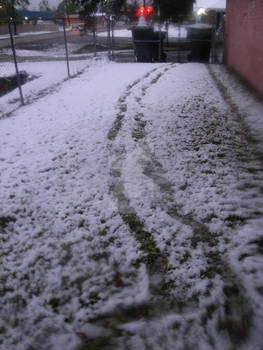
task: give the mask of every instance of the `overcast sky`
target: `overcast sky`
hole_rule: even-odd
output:
[[[196,6],[199,7],[210,8],[208,7],[217,8],[225,8],[226,6],[226,0],[196,0]]]

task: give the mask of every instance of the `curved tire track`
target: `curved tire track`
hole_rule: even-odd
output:
[[[151,85],[156,83],[173,65],[154,69],[141,78],[128,86],[124,94],[119,98],[117,117],[108,134],[109,144],[109,150],[112,155],[110,163],[111,175],[110,192],[117,202],[120,215],[141,246],[144,257],[138,264],[145,264],[149,278],[151,297],[144,305],[134,305],[107,315],[102,315],[94,321],[103,320],[112,323],[112,335],[118,330],[117,338],[121,337],[127,349],[135,349],[135,339],[140,339],[142,348],[161,349],[170,349],[176,345],[176,349],[193,348],[202,349],[199,340],[203,337],[207,348],[218,349],[217,342],[218,335],[226,339],[229,349],[238,349],[241,343],[245,341],[248,335],[252,317],[252,311],[243,292],[242,286],[225,261],[217,247],[220,236],[211,233],[205,224],[196,220],[190,215],[182,215],[178,206],[174,200],[175,196],[173,185],[165,176],[165,172],[155,155],[150,150],[145,140],[145,127],[147,122],[144,118],[143,109],[143,97]],[[128,154],[134,152],[139,149],[143,157],[139,159],[142,175],[148,178],[157,189],[159,193],[154,209],[158,208],[181,226],[181,230],[188,228],[191,233],[189,239],[183,242],[184,252],[177,266],[171,266],[167,252],[159,248],[152,231],[147,230],[144,218],[140,218],[139,209],[126,194],[123,173]],[[184,281],[180,287],[169,270],[176,268],[182,276],[182,267],[191,264],[191,255],[200,255],[205,268],[201,270],[199,278],[207,281],[207,287],[203,295],[190,295],[187,291],[190,287]],[[221,287],[221,296],[212,296],[213,285],[219,283]],[[124,144],[128,133],[133,142],[132,148]],[[148,329],[159,329],[159,334],[151,336]],[[130,325],[140,321],[134,331],[130,331]],[[176,289],[183,294],[179,298]],[[193,336],[199,332],[200,338]],[[122,130],[126,122],[126,131]],[[154,346],[151,337],[156,341]],[[191,251],[190,256],[185,253]]]

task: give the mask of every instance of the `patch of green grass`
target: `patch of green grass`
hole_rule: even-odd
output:
[[[215,174],[215,172],[216,171],[207,169],[205,170],[200,171],[204,174],[208,174],[206,175],[211,174]]]
[[[19,312],[27,306],[27,302],[26,301],[21,295],[17,294],[13,296],[9,299],[10,306],[11,304],[15,311],[15,312]]]
[[[109,256],[109,253],[105,251],[97,253],[90,255],[89,254],[89,258],[94,260],[97,261],[101,260],[102,259],[108,260]]]
[[[162,73],[158,73],[156,77],[151,80],[151,84],[156,84],[161,77],[162,75]]]
[[[61,284],[63,288],[64,289],[68,289],[69,281],[69,277],[67,276],[62,276],[61,279]]]
[[[118,237],[111,236],[109,239],[109,243],[111,244],[114,243],[117,238]]]
[[[207,285],[206,290],[204,294],[205,297],[209,297],[211,294],[211,292],[214,286],[212,281],[209,281]]]
[[[82,285],[85,281],[89,279],[89,277],[91,276],[83,274],[85,275],[77,277],[73,282],[72,280],[69,286],[69,288],[71,288],[75,286],[76,286],[80,294],[82,294]]]
[[[81,219],[78,224],[78,228],[81,228],[85,226],[85,220],[83,219]]]
[[[214,213],[210,213],[212,214],[207,215],[203,220],[204,223],[208,223],[212,221],[214,218],[218,218],[218,216]]]
[[[211,279],[215,277],[215,275],[220,274],[218,275],[222,274],[222,270],[221,266],[217,265],[209,265],[206,269],[202,270],[201,269],[200,275],[201,279],[205,278],[207,279]]]
[[[99,293],[93,292],[91,293],[90,293],[88,297],[89,301],[93,303],[94,304],[100,300],[100,298],[98,294]]]
[[[146,304],[140,304],[142,305],[137,305],[132,307],[126,308],[116,313],[116,319],[117,323],[121,323],[120,324],[134,321],[135,320],[139,320],[143,318],[148,318],[152,315],[151,314],[152,309],[150,305]]]
[[[144,87],[146,86],[142,87],[141,92],[142,96],[145,96],[146,92],[148,88],[149,87]]]
[[[113,141],[116,137],[118,133],[122,126],[122,121],[125,116],[124,114],[120,113],[119,113],[116,118],[111,129],[109,131],[107,136],[109,140]]]
[[[102,229],[104,230],[99,231],[98,235],[99,234],[101,236],[106,236],[108,232],[109,228],[108,226],[107,226]]]
[[[173,185],[171,183],[167,182],[165,183],[161,183],[160,182],[159,187],[162,192],[166,192],[171,193],[173,192],[173,188],[172,190]]]
[[[261,294],[262,297],[263,295],[263,286],[259,287],[258,286],[257,290],[259,294]]]
[[[187,182],[185,184],[180,186],[179,189],[180,190],[185,191],[189,185]]]
[[[257,239],[249,242],[251,244],[256,244],[257,248],[257,252],[260,254],[263,254],[263,237],[261,237]]]
[[[0,334],[2,334],[6,333],[6,328],[4,326],[0,326]]]
[[[133,213],[129,214],[121,214],[123,220],[129,227],[132,232],[134,232],[137,240],[141,245],[141,247],[145,254],[141,261],[143,261],[149,269],[156,272],[165,271],[167,270],[168,262],[167,257],[162,254],[160,250],[156,245],[150,233],[144,230],[144,223],[137,218],[136,214]]]
[[[181,327],[181,323],[177,321],[175,321],[172,326],[173,329],[176,330],[177,330]]]
[[[207,306],[206,309],[206,314],[208,319],[212,319],[212,317],[214,313],[217,309],[217,305],[213,304],[211,304]]]
[[[190,254],[189,250],[186,250],[181,260],[180,259],[180,264],[182,264],[186,262],[191,256],[191,252]]]
[[[235,228],[234,227],[239,224],[243,224],[246,220],[247,219],[238,215],[232,214],[234,215],[230,215],[226,218],[224,220],[227,224],[227,226]]]
[[[125,113],[127,110],[127,105],[125,104],[121,104],[119,108],[120,110],[120,112]]]
[[[223,287],[223,291],[226,296],[229,297],[234,296],[238,296],[240,292],[239,293],[239,289],[237,285],[236,284],[232,284],[230,285],[226,285]]]
[[[121,96],[118,101],[120,102],[118,103],[122,103],[126,101],[125,100],[126,96]]]
[[[16,220],[17,219],[11,216],[1,216],[0,219],[0,228],[1,228],[5,229],[8,225],[11,222],[15,222]]]
[[[132,131],[132,135],[133,139],[137,140],[141,139],[145,137],[145,133],[144,128],[143,128],[139,126]]]
[[[240,255],[238,259],[238,261],[241,261],[250,256],[251,256],[251,255],[247,253],[244,253]]]
[[[243,343],[247,337],[249,333],[249,329],[251,325],[251,314],[243,314],[242,318],[241,319],[237,319],[229,317],[227,317],[224,319],[221,317],[218,318],[217,325],[217,330],[220,332],[226,332],[231,340],[232,344],[237,345],[239,345]]]
[[[60,302],[59,298],[55,297],[54,297],[50,299],[48,303],[49,303],[49,304],[52,308],[54,312],[57,312],[57,310],[60,304]]]
[[[132,88],[140,82],[140,80],[138,79],[136,80],[132,83],[128,85],[128,89],[131,89]],[[146,77],[151,73],[147,73],[145,77]]]
[[[68,244],[63,244],[62,246],[63,250],[63,254],[64,253],[62,258],[60,259],[59,264],[63,266],[67,265],[67,264],[72,258],[72,251],[71,244],[67,243]]]
[[[95,350],[112,349],[111,342],[109,337],[101,336],[93,339],[90,339],[82,340],[82,343],[78,346],[76,350]]]
[[[239,345],[245,341],[249,333],[249,330],[252,325],[253,312],[248,303],[245,297],[242,293],[242,290],[238,284],[234,282],[229,283],[223,287],[223,291],[225,299],[223,306],[224,310],[224,316],[220,315],[217,322],[217,327],[218,331],[223,331],[227,333],[233,345]]]
[[[210,246],[216,246],[218,242],[218,240],[214,235],[210,233],[205,225],[201,224],[196,224],[194,228],[192,237],[191,238],[191,244],[193,248],[196,248],[199,242],[200,243],[206,243]]]
[[[110,244],[110,242],[106,241],[102,241],[100,244],[100,246],[104,249],[106,249]]]
[[[219,158],[225,158],[226,154],[224,153],[218,153],[217,156]]]
[[[173,217],[178,217],[179,215],[179,210],[182,206],[183,205],[174,204],[170,206],[167,209],[167,214]]]
[[[226,267],[218,251],[211,251],[207,253],[207,265],[206,269],[202,270],[201,269],[200,276],[202,278],[206,278],[210,279],[214,278],[216,274],[223,275],[226,269]]]
[[[258,101],[262,102],[263,96],[251,85],[249,81],[248,81],[241,75],[231,67],[226,67],[228,73],[244,87],[251,93],[252,93],[255,98],[259,100]]]
[[[159,296],[160,295],[164,297],[167,296],[169,296],[171,291],[174,287],[174,281],[167,281],[163,279],[154,289],[155,289],[155,292],[157,292]]]

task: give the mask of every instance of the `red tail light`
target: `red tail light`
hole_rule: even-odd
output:
[[[138,18],[140,16],[144,16],[145,18],[146,12],[146,11],[144,7],[142,6],[141,6],[138,11],[137,14]]]
[[[152,17],[153,15],[153,8],[152,6],[148,6],[145,10],[145,7],[143,6],[141,6],[137,12],[137,16],[140,17],[138,16],[142,16],[146,18],[147,17]]]

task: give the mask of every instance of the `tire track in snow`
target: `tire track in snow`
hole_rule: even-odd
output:
[[[123,120],[125,117],[127,110],[127,105],[126,101],[128,97],[129,97],[132,91],[132,89],[142,82],[143,80],[147,78],[157,70],[158,70],[158,68],[154,68],[143,76],[142,78],[136,80],[131,84],[128,86],[126,90],[123,94],[119,99],[118,104],[118,109],[117,116],[111,128],[108,133],[108,139],[112,141],[114,141],[116,138],[120,129],[121,129]]]
[[[167,348],[171,348],[174,344],[174,336],[166,329],[181,326],[182,320],[178,323],[178,314],[184,313],[184,321],[182,325],[182,333],[187,333],[192,322],[191,315],[193,308],[197,309],[197,304],[191,301],[191,310],[180,300],[173,299],[169,294],[169,289],[173,287],[172,281],[165,278],[169,268],[168,264],[167,255],[158,248],[151,233],[144,228],[144,222],[139,217],[134,209],[130,204],[129,198],[125,195],[124,184],[121,178],[122,174],[122,168],[127,157],[127,153],[124,146],[118,144],[117,146],[111,145],[110,147],[114,154],[111,164],[111,173],[114,179],[111,184],[110,189],[115,199],[117,200],[120,214],[124,221],[141,244],[141,247],[145,254],[145,257],[141,262],[146,264],[149,277],[150,289],[151,294],[150,298],[144,305],[132,306],[123,310],[119,310],[109,315],[102,315],[99,320],[105,319],[111,323],[113,319],[120,318],[127,321],[127,315],[133,315],[133,317],[128,317],[128,323],[137,320],[139,314],[148,323],[150,328],[161,329],[160,334],[166,334]],[[165,67],[162,71],[153,70],[154,76],[148,74],[133,86],[140,90],[139,96],[132,97],[141,109],[143,106],[142,98],[146,93],[149,87],[157,82],[166,71],[174,66],[172,64],[169,68]],[[142,120],[143,114],[137,112],[134,118],[136,124],[132,131],[132,137],[136,142],[144,137],[144,128],[145,124]],[[120,111],[124,113],[121,119],[126,118],[127,110],[126,98],[131,94],[131,90],[121,101]],[[145,325],[135,331],[143,338],[146,337],[144,344],[147,348],[147,342],[149,342],[150,334],[146,335]],[[117,128],[115,124],[108,135],[110,140],[115,140],[121,130],[121,126]],[[163,187],[166,187],[167,181],[160,177]],[[119,323],[118,327],[125,331],[125,325]],[[172,310],[177,315],[173,317],[170,314]],[[147,78],[150,80],[147,85],[144,83]],[[134,348],[131,340],[131,349]],[[150,348],[155,348],[152,343]],[[141,87],[137,86],[141,83]],[[141,308],[144,312],[140,312]]]
[[[137,239],[142,244],[142,250],[148,254],[145,261],[147,268],[151,271],[155,271],[155,273],[163,272],[163,265],[167,265],[167,259],[155,245],[150,234],[144,230],[143,222],[137,217],[136,213],[129,203],[129,199],[125,195],[123,185],[119,180],[121,173],[122,164],[126,156],[126,152],[123,148],[115,147],[114,144],[109,146],[114,153],[115,153],[111,163],[111,176],[116,179],[111,184],[110,189],[118,203],[119,210],[124,222],[128,225],[131,231],[134,232]],[[133,83],[129,85],[124,94],[120,97],[117,117],[113,125],[108,134],[108,138],[112,141],[114,141],[122,127],[122,122],[126,116],[127,108],[127,98],[131,95],[134,88],[136,88],[147,79],[151,79],[151,83],[156,82],[168,68],[163,66],[160,68],[155,68]],[[134,138],[141,138],[140,132],[134,131]],[[151,245],[151,249],[150,255],[146,245]],[[141,100],[137,98],[135,102],[141,104]],[[149,86],[143,86],[143,90],[146,91]],[[138,116],[134,118],[139,122],[140,118]],[[162,260],[162,264],[158,264],[158,259]],[[142,129],[144,124],[139,125]]]
[[[207,304],[205,312],[201,313],[202,322],[205,324],[206,332],[210,325],[208,324],[212,314],[217,312],[219,314],[217,322],[217,326],[219,330],[226,330],[230,341],[235,349],[247,338],[251,324],[253,310],[249,307],[244,288],[222,256],[217,247],[221,235],[216,235],[209,231],[208,227],[200,221],[195,220],[193,216],[181,214],[178,206],[174,200],[176,194],[173,190],[173,184],[165,178],[163,168],[145,142],[141,144],[148,156],[149,160],[143,167],[143,173],[150,178],[158,186],[162,197],[157,199],[159,207],[174,219],[189,227],[192,231],[191,243],[190,247],[191,251],[195,250],[199,244],[202,248],[202,255],[207,265],[207,269],[203,270],[201,278],[205,276],[211,280],[215,279],[218,274],[222,281],[222,292],[223,298],[221,302]]]
[[[151,85],[156,83],[166,71],[174,66],[164,68],[155,69],[128,87],[125,93],[119,100],[119,111],[116,121],[108,134],[108,138],[112,141],[116,140],[122,130],[124,120],[129,113],[127,100],[130,95],[138,106],[137,111],[128,126],[133,126],[131,136],[134,142],[134,147],[139,149],[144,156],[141,160],[141,166],[142,174],[148,178],[159,190],[161,194],[157,206],[170,217],[184,227],[188,227],[192,231],[190,242],[185,242],[191,251],[198,251],[201,245],[202,257],[205,268],[201,277],[210,281],[208,285],[211,291],[213,287],[213,280],[220,274],[222,282],[222,291],[221,300],[217,302],[211,302],[209,289],[207,289],[206,301],[201,310],[198,304],[198,300],[186,300],[183,306],[180,301],[167,302],[163,300],[175,286],[169,275],[168,255],[159,249],[152,234],[145,229],[144,221],[140,218],[130,201],[125,192],[125,185],[123,181],[123,168],[127,159],[127,150],[124,142],[114,146],[114,144],[110,146],[114,154],[111,164],[111,173],[114,179],[110,189],[118,204],[120,214],[142,246],[142,250],[146,253],[146,264],[151,286],[150,290],[152,294],[149,304],[151,309],[146,308],[145,316],[151,324],[152,319],[168,317],[172,311],[177,317],[176,321],[173,320],[180,329],[181,333],[193,334],[197,330],[202,331],[204,337],[211,348],[216,348],[216,333],[210,331],[211,326],[227,333],[234,349],[238,348],[241,341],[247,337],[251,319],[252,313],[243,294],[242,287],[217,249],[218,237],[210,232],[206,225],[196,220],[190,215],[181,215],[174,200],[175,194],[173,190],[173,184],[166,179],[164,170],[144,140],[146,122],[143,113],[143,97]],[[187,320],[188,305],[189,303],[192,312],[195,308],[196,316]],[[135,307],[123,311],[123,316],[132,312]],[[173,344],[174,339],[167,336],[167,343]],[[143,339],[144,327],[138,331]],[[192,333],[188,328],[191,323],[194,330]],[[147,243],[151,245],[151,252],[147,247]],[[160,285],[165,293],[161,294]],[[136,311],[132,320],[136,320]],[[151,80],[144,84],[146,79]],[[190,344],[187,340],[186,347]],[[139,88],[140,93],[136,94]],[[136,87],[135,92],[132,87]]]

